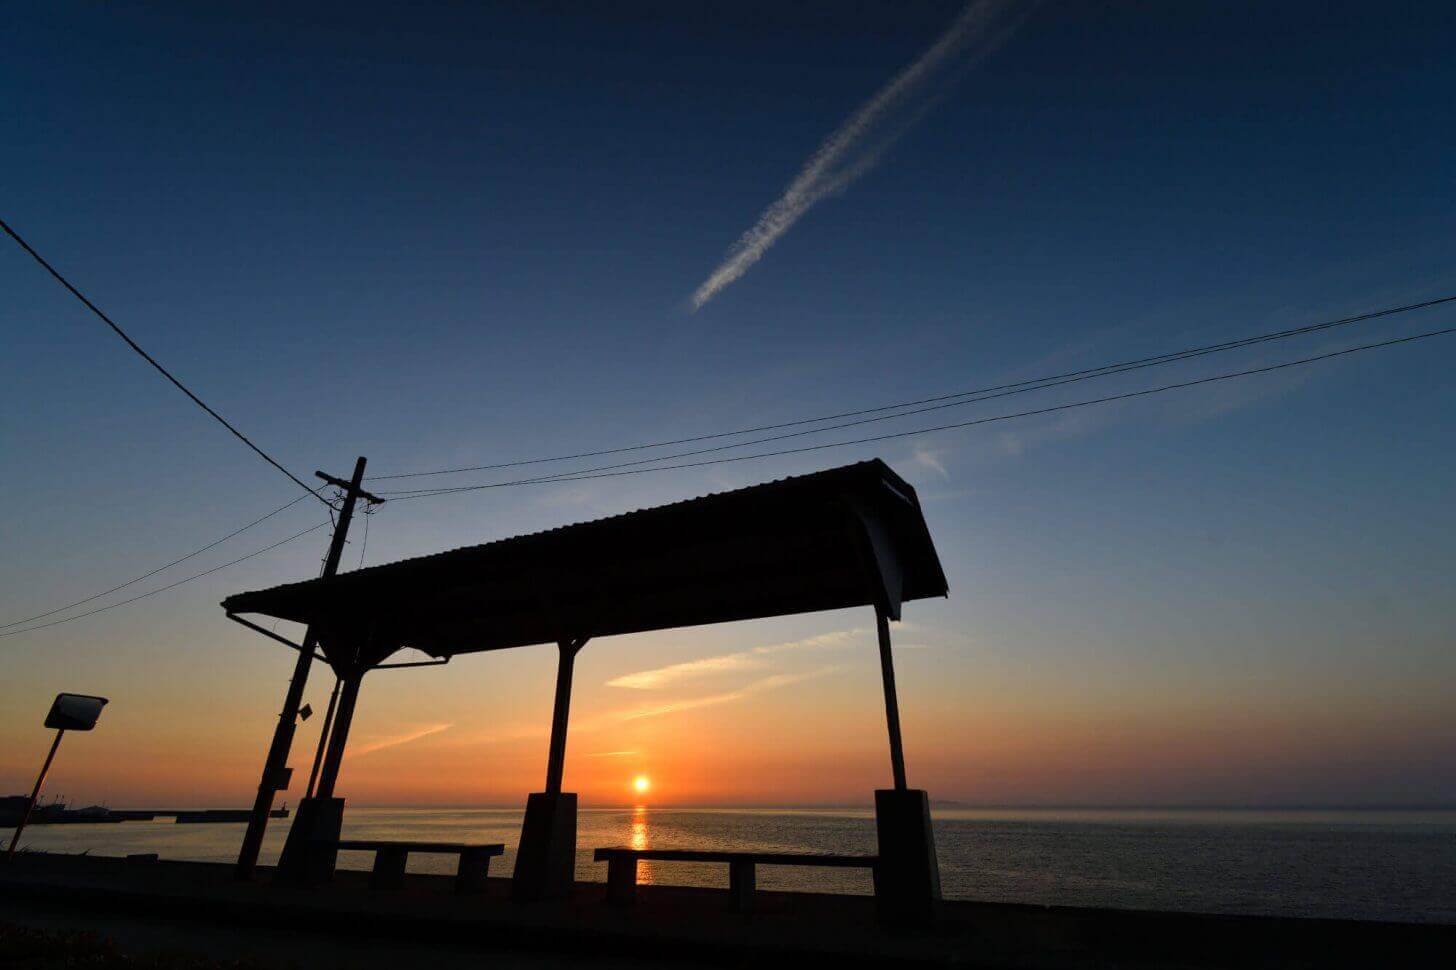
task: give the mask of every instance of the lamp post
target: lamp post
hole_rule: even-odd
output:
[[[31,815],[62,738],[67,730],[88,731],[93,729],[102,709],[108,702],[108,698],[86,695],[60,693],[55,699],[44,723],[44,727],[56,729],[56,734],[12,838],[7,853],[7,860],[15,854],[22,833]]]

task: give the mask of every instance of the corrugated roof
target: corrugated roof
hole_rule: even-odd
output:
[[[329,657],[368,640],[371,656],[409,645],[439,656],[552,641],[573,636],[600,636],[873,603],[874,550],[865,529],[879,529],[900,565],[903,600],[946,594],[946,582],[912,487],[877,459],[359,570],[327,579],[310,580],[230,596],[221,604],[229,613],[256,613],[313,624]]]

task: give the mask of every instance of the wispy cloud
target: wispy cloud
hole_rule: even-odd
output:
[[[638,749],[626,749],[619,750],[589,753],[583,755],[580,757],[591,758],[618,757],[633,756],[639,754]]]
[[[443,732],[452,727],[454,723],[440,723],[426,726],[404,734],[388,737],[364,744],[350,752],[353,756],[359,756],[419,740],[425,737]]]
[[[918,442],[913,445],[912,460],[916,465],[934,472],[947,481],[950,477],[941,457],[946,453],[946,449],[932,449]]]
[[[759,669],[766,665],[768,656],[788,651],[833,648],[845,645],[853,639],[868,633],[867,628],[854,628],[786,642],[758,646],[748,650],[685,662],[619,676],[607,681],[607,686],[644,690],[660,689],[684,681],[709,675]]]
[[[618,712],[615,716],[624,722],[739,701],[758,693],[783,687],[824,676],[838,670],[837,666],[825,666],[811,671],[795,674],[782,674],[765,677],[730,691],[680,700],[627,712]]]
[[[756,223],[737,240],[724,259],[690,297],[694,312],[742,275],[817,202],[847,189],[852,183],[875,167],[893,144],[917,121],[923,112],[904,115],[931,77],[957,59],[969,64],[989,54],[1009,38],[1034,3],[1027,0],[972,0],[946,31],[928,49],[877,92],[824,141],[777,200],[764,211]]]
[[[489,744],[496,744],[534,741],[549,736],[549,724],[544,720],[540,723],[516,723],[463,734],[458,732],[452,735],[450,741],[454,745],[468,747]],[[580,724],[573,723],[571,728],[574,733],[584,730]]]
[[[646,706],[624,707],[607,711],[572,724],[573,734],[586,734],[608,730],[636,721],[707,707],[733,703],[755,695],[828,675],[838,670],[839,666],[828,665],[805,672],[790,674],[779,674],[763,677],[731,690],[700,696],[660,702]],[[493,732],[460,739],[464,743],[475,745],[514,741],[546,736],[543,727],[538,729]],[[638,749],[621,749],[588,754],[583,757],[624,757],[639,754]]]
[[[762,666],[764,661],[750,652],[747,651],[685,662],[654,669],[623,675],[607,681],[607,686],[645,690],[663,688],[680,681],[718,673],[733,672]]]

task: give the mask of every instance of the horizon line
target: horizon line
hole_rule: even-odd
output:
[[[1141,803],[976,803],[959,800],[931,798],[930,808],[988,811],[1456,811],[1456,802],[1344,803]],[[582,804],[581,810],[629,810],[642,809],[783,810],[848,809],[874,811],[874,802],[741,803],[725,802],[680,802],[666,803],[632,802]],[[379,809],[457,810],[524,810],[524,803],[477,803],[439,804],[372,802],[357,802],[353,807]]]

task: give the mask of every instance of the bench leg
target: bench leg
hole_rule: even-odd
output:
[[[397,890],[403,886],[408,850],[391,848],[377,850],[369,887],[374,890]]]
[[[752,911],[756,882],[756,873],[755,864],[751,861],[731,861],[730,866],[730,887],[731,907],[733,911],[746,913]]]
[[[460,854],[455,885],[455,892],[460,895],[480,893],[486,889],[488,873],[491,856],[482,850],[465,850]]]
[[[635,902],[637,883],[637,861],[635,857],[614,857],[609,859],[607,901],[613,905],[630,905]]]

